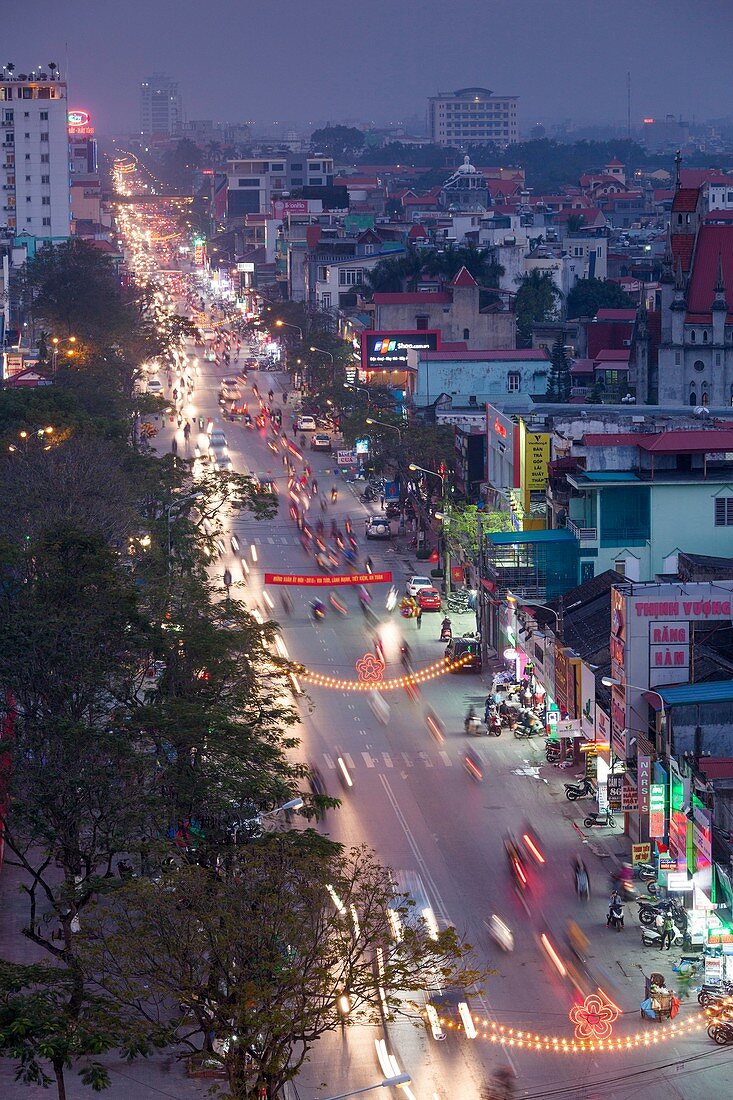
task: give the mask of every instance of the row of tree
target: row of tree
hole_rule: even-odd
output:
[[[371,1017],[386,995],[389,1012],[426,986],[438,969],[459,985],[476,980],[454,931],[447,929],[435,941],[394,890],[388,871],[367,850],[345,851],[308,827],[332,802],[310,793],[306,766],[298,762],[295,709],[288,701],[289,668],[272,653],[273,625],[256,623],[240,600],[213,581],[210,564],[220,523],[233,505],[267,519],[278,505],[248,478],[232,473],[194,478],[190,464],[170,454],[159,458],[138,440],[140,418],[160,416],[162,402],[136,393],[140,352],[168,361],[186,326],[151,287],[127,295],[100,259],[75,243],[40,254],[27,271],[28,307],[38,328],[75,333],[81,354],[58,366],[52,386],[28,395],[0,393],[0,581],[2,778],[6,862],[18,877],[25,905],[19,932],[27,942],[27,963],[0,960],[0,1055],[14,1060],[19,1080],[56,1085],[59,1099],[65,1098],[65,1074],[73,1066],[94,1090],[109,1085],[116,1053],[132,1059],[165,1046],[190,1062],[220,1067],[235,1100],[278,1095],[320,1035],[340,1024],[339,1002],[348,995],[353,1020]],[[292,829],[272,831],[264,816],[300,792],[304,804]],[[390,906],[401,908],[407,932],[399,944],[391,937]],[[377,948],[383,953],[381,978],[374,964]],[[82,279],[84,302],[72,290]]]

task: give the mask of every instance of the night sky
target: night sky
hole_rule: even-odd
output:
[[[473,84],[520,96],[520,126],[527,128],[533,121],[626,122],[626,70],[632,77],[632,119],[671,113],[690,119],[718,118],[733,114],[732,78],[733,4],[726,0],[523,0],[519,4],[486,0],[188,0],[3,0],[0,16],[0,47],[19,73],[54,59],[64,70],[68,47],[71,105],[92,111],[99,132],[110,133],[138,129],[140,81],[154,72],[166,72],[180,80],[185,118],[224,121],[286,122],[305,127],[329,120],[387,123],[425,114],[428,95]]]

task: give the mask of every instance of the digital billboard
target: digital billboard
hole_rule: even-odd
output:
[[[405,370],[408,365],[408,350],[435,351],[440,349],[440,333],[437,329],[426,331],[366,331],[361,334],[362,371],[390,370],[395,371]]]

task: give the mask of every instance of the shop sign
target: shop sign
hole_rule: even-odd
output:
[[[362,371],[405,370],[408,366],[408,352],[412,350],[419,351],[433,351],[440,350],[440,334],[439,330],[415,331],[400,331],[362,332],[361,337]]]
[[[550,436],[546,433],[539,433],[525,432],[523,439],[524,447],[523,480],[523,487],[526,492],[537,491],[546,488],[548,481],[548,465],[550,458]]]
[[[663,837],[665,832],[665,816],[666,786],[662,783],[651,783],[649,789],[649,834],[651,838]]]
[[[646,755],[639,754],[637,758],[637,793],[639,809],[640,813],[648,813],[649,809],[649,790],[651,779],[651,758]]]
[[[645,843],[632,844],[632,864],[645,863],[649,863],[651,856],[651,844],[647,842]]]
[[[351,465],[356,463],[357,459],[356,453],[351,450],[346,451],[340,449],[337,453],[337,465]]]
[[[731,619],[731,598],[723,599],[714,599],[704,598],[710,590],[710,585],[704,584],[692,585],[684,588],[680,597],[665,600],[651,601],[640,599],[630,599],[631,613],[634,619],[658,619],[677,620],[682,619],[702,622],[720,619]],[[699,592],[700,598],[694,598]],[[694,593],[690,589],[697,589]]]
[[[707,955],[704,961],[704,980],[706,984],[716,984],[721,982],[724,978],[724,971],[723,967],[724,959],[722,955]],[[711,933],[708,936],[708,943],[722,943],[721,939]]]
[[[579,719],[560,719],[558,711],[555,711],[553,720],[555,725],[554,731],[554,735],[558,737],[568,737],[576,735],[581,731],[581,723]],[[552,716],[548,714],[548,722]]]
[[[624,812],[631,812],[638,811],[638,797],[636,788],[627,782],[621,787],[621,807]]]
[[[708,943],[711,945],[733,944],[733,933],[729,932],[714,932],[712,931],[708,933]],[[705,979],[707,982],[707,963],[715,958],[715,956],[706,957],[706,966]],[[722,962],[722,956],[718,956],[717,958]]]
[[[659,859],[659,871],[674,871],[677,865],[675,860],[669,856],[661,856]]]
[[[595,731],[595,739],[608,744],[611,740],[611,727],[610,718],[604,710],[597,704],[594,706]]]
[[[568,703],[568,671],[569,663],[567,655],[564,649],[560,645],[556,645],[555,650],[555,697],[562,713],[567,714],[569,710]]]
[[[695,867],[697,871],[710,866],[712,857],[711,845],[712,841],[712,831],[709,813],[702,807],[693,803],[692,835],[695,854]]]
[[[622,792],[624,784],[624,774],[609,774],[607,781],[607,794],[609,807],[613,810],[620,810],[622,807]]]
[[[692,882],[689,878],[687,872],[683,871],[673,871],[668,873],[667,884],[668,891],[681,892],[686,892],[692,890]]]

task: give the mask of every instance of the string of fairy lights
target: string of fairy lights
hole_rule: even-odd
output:
[[[459,669],[471,659],[467,654],[455,660],[447,662],[443,659],[414,673],[394,678],[359,681],[321,674],[303,667],[297,670],[302,679],[316,686],[346,691],[360,692],[376,690],[383,691],[391,691],[417,684],[422,684]]]
[[[473,1017],[476,1038],[482,1038],[496,1045],[536,1052],[566,1055],[593,1053],[615,1053],[656,1046],[690,1033],[710,1022],[704,1015],[697,1013],[687,1019],[624,1036],[612,1036],[605,1039],[580,1039],[552,1034],[547,1034],[507,1027],[489,1019]],[[464,1025],[453,1019],[438,1017],[441,1027],[445,1030],[462,1030]]]

